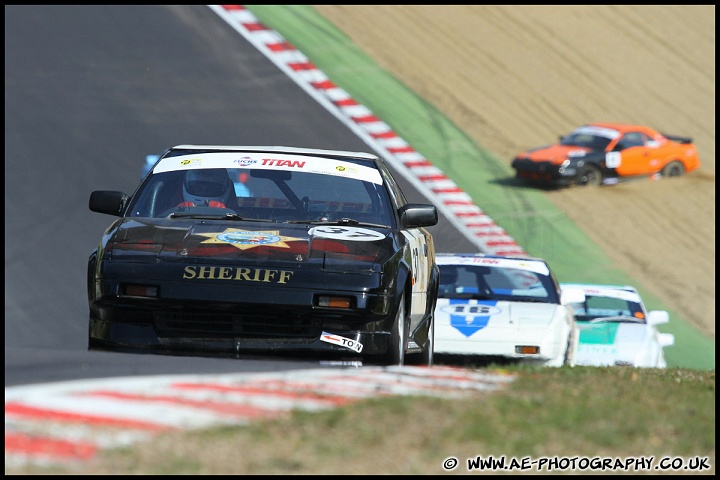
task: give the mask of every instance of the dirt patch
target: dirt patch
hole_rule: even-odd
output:
[[[599,245],[617,266],[640,280],[648,290],[707,334],[715,335],[715,5],[634,6],[630,5],[558,6],[498,6],[316,5],[316,9],[397,78],[434,105],[478,143],[509,163],[519,150],[550,143],[584,122],[607,121],[646,124],[668,134],[691,136],[698,146],[702,167],[683,178],[640,182],[593,189],[571,189],[548,192],[547,196]]]

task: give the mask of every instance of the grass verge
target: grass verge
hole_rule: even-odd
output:
[[[544,459],[573,459],[579,467],[581,460],[603,459],[615,467],[617,459],[624,463],[633,458],[653,459],[652,467],[644,470],[607,468],[600,470],[563,469],[559,463],[550,471],[548,462],[540,469],[497,470],[485,473],[582,473],[715,474],[715,373],[683,369],[653,369],[578,367],[549,368],[506,365],[502,370],[516,377],[502,389],[454,400],[431,397],[390,397],[365,400],[340,408],[315,413],[301,412],[245,425],[161,435],[151,441],[120,449],[102,451],[95,459],[81,464],[7,469],[5,473],[57,474],[419,474],[457,474],[480,473],[468,467],[468,461],[478,457],[532,462]],[[699,459],[711,468],[702,470],[655,469],[666,456],[685,465]],[[442,466],[451,456],[459,460],[456,468],[448,471]]]

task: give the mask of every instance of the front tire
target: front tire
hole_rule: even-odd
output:
[[[565,366],[568,359],[568,355],[570,348],[570,344],[568,342],[562,352],[556,357],[552,359],[545,362],[544,365],[546,367],[560,367]]]
[[[679,161],[672,161],[663,168],[661,173],[662,177],[678,177],[684,175],[686,171],[685,167],[683,163]]]
[[[574,366],[575,350],[575,346],[576,338],[574,329],[570,328],[565,339],[565,344],[557,356],[543,363],[543,365],[547,367],[551,367]]]
[[[405,300],[405,294],[400,297],[398,310],[390,334],[387,351],[384,357],[384,364],[389,365],[395,365],[402,366],[405,362],[406,327]]]
[[[597,186],[601,185],[602,181],[602,174],[598,168],[592,165],[588,165],[586,164],[579,169],[576,182],[576,186]]]
[[[434,360],[434,322],[435,324],[434,317],[430,323],[430,327],[428,333],[428,339],[426,345],[426,347],[420,355],[420,364],[427,366],[433,366]]]
[[[563,365],[573,367],[576,365],[576,355],[579,342],[579,330],[576,328],[572,329],[568,343],[568,348],[567,348]]]
[[[430,326],[428,332],[428,337],[425,343],[423,350],[417,353],[408,354],[405,359],[405,364],[410,365],[433,366],[434,360],[434,318],[430,322]]]

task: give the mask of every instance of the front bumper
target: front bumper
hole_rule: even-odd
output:
[[[90,301],[89,332],[89,348],[95,350],[195,351],[237,353],[248,351],[311,351],[372,355],[386,352],[397,308],[395,295],[385,290],[348,292],[325,289],[250,287],[213,286],[205,289],[193,289],[192,295],[186,290],[183,295],[177,295],[177,288],[186,288],[186,284],[161,284],[160,292],[176,292],[172,297],[144,298],[122,295],[123,285],[111,282],[97,288],[102,294]],[[350,308],[320,307],[317,300],[320,295],[342,296],[350,299]],[[336,344],[321,340],[324,332],[350,340]],[[359,344],[363,346],[361,352],[352,349]]]
[[[567,338],[555,333],[541,330],[525,331],[519,331],[515,329],[494,329],[480,332],[470,337],[462,337],[455,328],[447,325],[443,326],[436,324],[434,352],[438,354],[469,355],[501,357],[509,359],[548,362],[559,357],[564,351],[567,344]],[[534,354],[522,353],[522,346],[538,347],[538,352]]]
[[[133,323],[113,323],[90,318],[88,350],[121,351],[144,353],[162,353],[223,355],[265,352],[269,353],[280,352],[296,353],[307,352],[330,354],[334,356],[348,355],[353,356],[381,355],[386,353],[390,336],[389,332],[381,331],[372,332],[362,331],[323,332],[311,338],[295,338],[285,337],[267,338],[257,337],[253,338],[225,336],[183,335],[161,336],[154,325]],[[342,338],[343,342],[350,346],[342,346],[320,340],[323,334]],[[362,347],[361,351],[357,350],[358,346]]]
[[[564,167],[561,165],[552,163],[548,161],[535,161],[515,158],[512,163],[512,167],[516,172],[516,177],[526,182],[555,186],[569,186],[575,183],[577,179],[577,169],[572,166]]]

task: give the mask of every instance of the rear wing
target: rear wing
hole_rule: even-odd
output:
[[[663,136],[664,136],[670,140],[676,142],[683,144],[688,144],[692,143],[692,138],[690,137],[671,135],[663,134]]]

